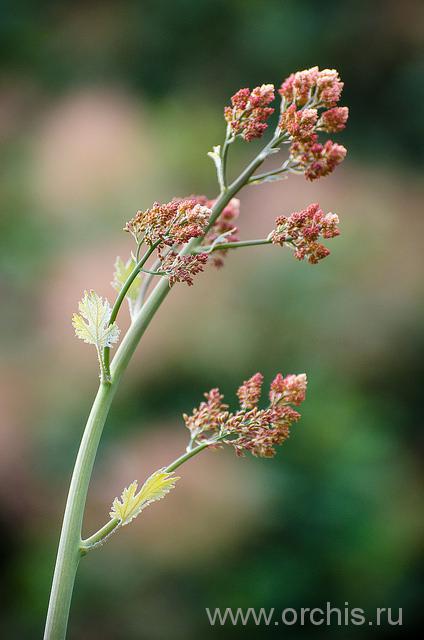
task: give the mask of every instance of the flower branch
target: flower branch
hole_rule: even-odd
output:
[[[224,111],[227,128],[223,145],[215,147],[210,154],[216,166],[220,192],[216,199],[210,200],[205,196],[178,197],[165,204],[154,203],[149,209],[139,211],[125,226],[136,242],[135,253],[126,262],[116,259],[113,285],[118,293],[112,308],[107,301],[92,291],[86,292],[73,319],[76,336],[95,347],[100,364],[100,385],[86,424],[73,472],[66,505],[53,580],[44,640],[61,640],[65,637],[73,587],[79,561],[90,550],[99,546],[115,531],[128,524],[150,504],[162,498],[173,488],[178,479],[173,472],[182,464],[208,447],[232,446],[239,456],[249,452],[256,456],[273,457],[276,447],[286,441],[291,425],[301,417],[293,407],[303,402],[306,388],[306,375],[276,376],[269,390],[269,405],[262,409],[258,407],[263,379],[259,373],[242,384],[237,393],[240,406],[235,412],[230,411],[218,389],[213,389],[192,414],[183,416],[190,433],[190,442],[186,452],[168,466],[153,473],[139,489],[135,480],[113,501],[110,520],[98,531],[82,541],[81,534],[86,500],[97,449],[113,399],[123,375],[142,337],[173,286],[181,282],[192,285],[196,276],[210,263],[220,267],[229,249],[272,244],[293,248],[295,258],[315,264],[328,255],[330,251],[319,241],[339,235],[337,214],[323,212],[316,203],[301,211],[277,218],[274,230],[264,239],[240,241],[236,224],[240,211],[240,203],[236,196],[244,186],[281,178],[290,172],[302,173],[310,181],[329,175],[345,157],[346,149],[330,140],[319,142],[319,134],[342,131],[348,116],[348,108],[337,106],[343,85],[336,71],[313,68],[290,75],[280,86],[281,103],[277,129],[258,154],[232,182],[227,182],[227,168],[230,146],[237,140],[247,142],[265,135],[275,96],[274,86],[270,84],[237,91]],[[132,321],[110,361],[110,349],[119,342],[120,331],[115,321],[126,298]],[[279,153],[283,145],[288,145],[288,158],[275,170],[255,175],[265,160],[274,153]],[[150,285],[155,275],[162,276],[151,290]]]

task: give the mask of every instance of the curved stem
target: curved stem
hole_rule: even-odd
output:
[[[81,541],[80,549],[82,554],[84,555],[90,551],[104,543],[104,542],[119,526],[120,522],[117,518],[113,518],[107,522],[104,526],[92,535],[85,539]]]
[[[44,637],[47,640],[62,640],[65,635],[75,577],[81,555],[80,548],[81,529],[87,493],[95,457],[102,431],[115,391],[116,385],[106,384],[101,384],[91,410],[81,442],[72,477],[67,500],[55,567]]]
[[[45,640],[61,640],[65,639],[74,582],[79,560],[83,553],[81,549],[81,531],[84,511],[90,479],[99,442],[112,401],[121,378],[141,338],[153,317],[170,290],[167,279],[162,279],[156,286],[136,317],[117,350],[110,366],[110,382],[101,384],[88,419],[75,464],[67,500],[55,568],[44,637]],[[214,204],[206,233],[212,226],[224,208],[235,194],[246,184],[249,178],[278,144],[278,137],[274,137],[231,185],[222,192]],[[184,247],[181,254],[185,255],[192,252],[202,241],[203,237],[194,239]],[[115,317],[125,294],[118,296],[113,309]],[[123,290],[131,285],[133,272],[124,286]],[[104,352],[105,360],[109,366],[109,352]],[[148,259],[145,255],[142,260]],[[154,251],[150,250],[149,255]]]

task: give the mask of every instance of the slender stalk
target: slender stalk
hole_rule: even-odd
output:
[[[112,324],[116,319],[123,301],[130,287],[137,276],[140,272],[147,261],[157,247],[158,243],[155,243],[149,248],[141,259],[137,263],[123,285],[116,299],[112,309],[109,324]],[[110,374],[110,347],[105,347],[103,354],[103,359],[100,358],[101,367],[105,369],[107,376]]]
[[[190,459],[205,449],[212,444],[214,444],[219,441],[220,438],[216,438],[213,442],[205,442],[200,444],[182,455],[166,467],[165,472],[170,473],[174,471],[183,464]]]
[[[88,552],[98,547],[116,530],[120,523],[120,522],[117,518],[113,518],[108,521],[105,525],[92,535],[86,539],[81,541],[81,553],[85,555]]]
[[[65,639],[74,582],[79,560],[82,555],[81,548],[81,531],[84,511],[90,479],[99,442],[114,394],[122,376],[141,338],[153,317],[170,290],[167,279],[163,278],[155,287],[133,322],[117,350],[110,367],[110,382],[101,384],[88,419],[73,472],[66,505],[51,593],[44,638],[46,640],[61,640]],[[279,136],[275,136],[229,187],[223,190],[213,206],[210,220],[205,233],[213,226],[214,222],[231,199],[247,182],[250,177],[279,143]],[[191,253],[201,242],[203,238],[197,238],[188,243],[181,253],[186,254]],[[118,310],[123,298],[119,295],[113,309]],[[109,354],[105,352],[105,356],[109,365]]]
[[[253,176],[248,180],[248,184],[257,184],[266,180],[273,177],[276,177],[282,174],[290,172],[290,167],[285,167],[279,169],[273,170],[260,174]]]
[[[208,246],[203,246],[198,248],[194,250],[194,253],[199,253],[203,252],[207,253],[211,253],[215,251],[220,251],[230,249],[234,249],[238,248],[256,246],[272,244],[272,241],[269,239],[253,239],[251,240],[222,243],[218,243]]]

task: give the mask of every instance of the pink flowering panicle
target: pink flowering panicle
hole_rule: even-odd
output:
[[[340,79],[338,72],[334,69],[327,69],[321,70],[316,66],[309,69],[300,71],[293,73],[287,78],[283,82],[279,90],[280,96],[288,103],[294,103],[300,107],[310,104],[329,108],[334,106],[339,102],[344,84]]]
[[[342,131],[345,127],[348,119],[349,113],[348,107],[334,107],[323,112],[317,124],[317,130],[321,130],[329,133],[338,132]]]
[[[171,250],[162,260],[161,265],[162,272],[169,278],[169,285],[172,286],[178,282],[184,282],[190,286],[193,286],[193,277],[203,271],[208,260],[208,254],[204,253],[185,255],[181,255]]]
[[[142,241],[151,246],[155,244],[171,246],[185,244],[193,238],[197,238],[202,235],[210,218],[211,210],[207,207],[202,205],[194,199],[180,199],[176,198],[165,204],[154,203],[151,208],[144,211],[138,211],[134,217],[125,225],[124,230],[130,232],[138,242]]]
[[[205,253],[181,255],[176,249],[187,244],[193,239],[202,237],[205,233],[211,214],[211,209],[195,197],[182,199],[176,198],[165,204],[154,203],[152,207],[144,211],[138,211],[135,216],[125,225],[124,229],[133,235],[138,245],[145,241],[147,246],[156,249],[159,259],[159,270],[155,273],[168,277],[170,287],[177,282],[184,282],[190,286],[193,282],[193,277],[203,270],[209,256]]]
[[[268,126],[266,122],[271,114],[274,112],[274,108],[268,106],[274,99],[274,85],[270,84],[266,84],[255,88],[251,91],[247,88],[241,89],[231,97],[231,106],[225,107],[224,112],[225,119],[231,129],[231,133],[235,136],[239,135],[248,142],[263,135]]]
[[[291,142],[290,151],[291,171],[304,173],[305,177],[310,181],[329,175],[343,160],[346,154],[346,148],[329,140],[323,144],[319,142],[318,135],[319,131],[330,133],[340,132],[345,128],[349,113],[347,107],[341,107],[337,106],[343,88],[343,84],[336,70],[325,69],[320,71],[317,67],[291,74],[282,84],[279,91],[282,98],[279,125],[282,132]]]
[[[313,134],[308,140],[295,140],[290,147],[290,157],[293,164],[293,170],[299,172],[303,173],[308,180],[312,181],[331,174],[334,170],[344,159],[347,152],[345,147],[328,139],[324,144],[319,143],[317,134]]]
[[[309,263],[315,264],[329,255],[330,251],[322,244],[318,241],[320,238],[329,239],[338,236],[340,232],[338,227],[339,219],[337,215],[333,213],[324,214],[317,203],[309,205],[306,209],[301,211],[292,213],[289,217],[283,216],[279,216],[276,221],[276,226],[270,235],[272,243],[282,246],[286,244],[294,249],[294,255],[299,260],[307,259]]]
[[[260,409],[258,405],[262,394],[263,376],[257,373],[242,384],[237,391],[240,407],[236,412],[230,412],[228,405],[223,403],[223,397],[218,388],[205,394],[205,399],[191,415],[184,414],[183,418],[191,436],[191,443],[207,443],[212,445],[225,444],[232,446],[238,456],[243,456],[247,452],[260,457],[273,457],[276,453],[275,447],[282,444],[289,436],[291,425],[300,419],[300,415],[291,405],[300,405],[305,399],[307,380],[305,374],[283,376],[279,372],[271,384],[269,392],[269,406]]]

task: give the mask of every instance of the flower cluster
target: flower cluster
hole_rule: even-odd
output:
[[[190,286],[193,285],[193,276],[194,276],[203,271],[208,259],[208,254],[206,253],[180,255],[173,251],[171,251],[162,259],[161,268],[163,272],[169,279],[169,283],[170,287],[177,282],[184,282]]]
[[[287,243],[290,246],[294,247],[294,255],[299,260],[307,259],[309,263],[314,264],[329,255],[329,250],[318,241],[320,237],[327,239],[338,236],[340,232],[338,228],[339,220],[338,215],[331,213],[324,214],[317,203],[309,205],[305,210],[292,213],[289,217],[283,216],[278,217],[276,221],[276,228],[270,233],[270,238],[273,243],[282,246]]]
[[[334,132],[338,132],[342,131],[345,127],[348,119],[349,113],[348,107],[334,107],[323,112],[317,124],[317,129],[330,133]]]
[[[230,126],[233,135],[240,135],[248,142],[256,138],[260,138],[268,127],[266,121],[275,110],[268,106],[274,99],[274,85],[270,84],[266,84],[255,88],[251,91],[247,88],[241,89],[231,97],[231,106],[225,107],[224,112],[225,119]]]
[[[346,155],[346,148],[329,140],[323,145],[318,140],[318,131],[331,132],[339,132],[344,129],[348,118],[348,108],[336,106],[341,94],[343,85],[336,70],[319,70],[317,66],[312,68],[292,74],[284,81],[279,91],[282,97],[281,114],[279,124],[280,129],[288,136],[291,142],[290,157],[292,168],[305,174],[305,177],[311,181],[330,174]],[[320,108],[325,110],[319,115]]]
[[[338,72],[334,69],[325,69],[320,71],[318,67],[316,66],[309,69],[296,72],[290,75],[282,84],[279,90],[280,95],[284,98],[287,103],[294,103],[300,107],[312,101],[317,105],[329,108],[335,106],[340,98],[344,84],[340,79]]]
[[[315,131],[318,119],[318,113],[317,109],[305,109],[297,110],[296,104],[292,103],[281,115],[279,125],[282,130],[287,132],[293,140],[309,140]]]
[[[248,452],[261,457],[271,457],[275,455],[275,447],[282,444],[289,436],[290,426],[300,419],[300,414],[292,408],[291,404],[299,405],[305,398],[307,380],[305,374],[283,376],[278,373],[271,384],[269,395],[270,404],[266,409],[259,409],[258,404],[261,396],[263,381],[263,374],[257,373],[241,385],[237,392],[241,408],[233,413],[229,411],[228,405],[223,403],[223,397],[217,388],[205,394],[205,400],[190,416],[183,414],[184,421],[191,434],[191,441],[199,443],[206,442],[214,446],[221,442],[233,446],[238,456]]]
[[[175,199],[163,205],[155,202],[151,208],[144,211],[138,211],[135,216],[125,225],[124,229],[132,234],[138,242],[144,241],[151,246],[157,243],[169,246],[184,244],[202,235],[207,225],[211,212],[209,208],[198,203],[196,199]]]
[[[300,374],[298,375],[290,374],[283,378],[282,373],[278,373],[271,384],[270,389],[270,400],[272,404],[284,402],[298,406],[305,400],[307,383],[307,378],[306,374]]]
[[[345,147],[328,139],[324,144],[319,143],[317,134],[313,134],[310,139],[302,141],[294,141],[291,146],[290,151],[290,157],[296,169],[304,172],[306,178],[311,181],[324,177],[333,172],[337,165],[343,161],[347,152]]]
[[[260,399],[263,381],[263,375],[258,372],[240,386],[237,392],[237,395],[242,409],[252,409],[257,406]]]

